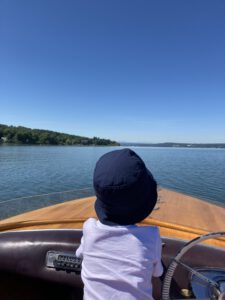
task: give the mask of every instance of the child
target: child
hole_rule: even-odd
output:
[[[152,212],[157,200],[157,185],[153,177],[139,156],[133,151],[129,149],[123,149],[110,152],[102,156],[97,163],[95,168],[93,182],[97,198],[95,204],[95,208],[99,221],[91,218],[84,223],[83,230],[83,235],[80,247],[76,250],[76,255],[83,258],[82,267],[82,279],[84,283],[84,300],[146,300],[153,299],[152,294],[152,287],[151,280],[152,276],[157,277],[161,276],[163,269],[161,263],[161,243],[158,228],[154,226],[136,226],[135,224],[142,221]]]

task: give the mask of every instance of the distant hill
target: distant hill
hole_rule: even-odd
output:
[[[153,147],[175,147],[192,148],[225,148],[225,143],[175,143],[171,142],[163,143],[131,143],[121,142],[121,145],[124,146],[134,146]]]
[[[117,142],[107,139],[103,139],[96,137],[90,138],[81,136],[73,135],[46,130],[34,129],[24,127],[20,126],[17,127],[0,124],[0,144],[15,144],[38,145],[102,145],[106,146],[110,145],[114,146],[119,145]]]

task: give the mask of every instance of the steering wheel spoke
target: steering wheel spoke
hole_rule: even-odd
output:
[[[220,288],[219,284],[215,281],[210,279],[203,275],[201,273],[190,267],[184,263],[175,259],[174,260],[175,262],[183,267],[187,270],[193,275],[194,275],[204,282],[208,285],[210,285],[215,288],[219,289]]]

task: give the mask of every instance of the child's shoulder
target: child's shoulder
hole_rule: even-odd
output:
[[[149,249],[152,251],[155,247],[160,244],[161,240],[159,230],[160,229],[156,226],[137,226],[137,230],[134,234],[139,240],[142,244],[143,246],[143,244]]]
[[[157,226],[149,225],[147,226],[136,226],[137,230],[148,231],[150,231],[155,233],[159,233],[159,228]]]
[[[136,229],[140,234],[146,235],[152,238],[158,238],[160,236],[159,229],[157,226],[137,226]]]
[[[87,229],[91,227],[96,226],[97,220],[94,218],[90,218],[86,220],[83,225],[83,230]]]

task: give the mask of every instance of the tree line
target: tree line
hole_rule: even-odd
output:
[[[119,145],[118,143],[109,139],[103,139],[96,137],[91,138],[74,135],[56,132],[47,130],[33,129],[20,126],[16,127],[17,126],[9,126],[0,124],[0,143],[5,144],[15,144],[38,145],[110,145],[114,146]]]

